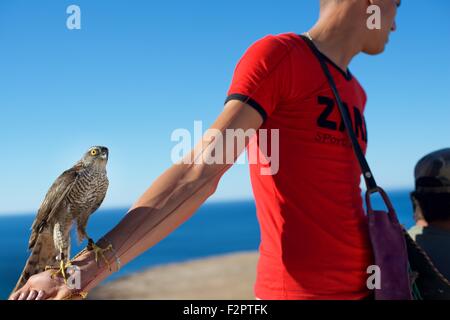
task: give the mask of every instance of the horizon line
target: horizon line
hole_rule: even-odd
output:
[[[252,197],[247,197],[245,198],[229,198],[215,199],[207,200],[204,204],[222,203],[229,202],[252,201],[255,199]],[[37,213],[33,210],[29,210],[23,209],[25,210],[16,211],[14,212],[0,211],[0,217],[10,216],[31,215]],[[126,205],[114,205],[102,207],[99,208],[98,211],[121,210],[122,209],[128,210],[132,205],[133,204],[130,204]]]
[[[230,202],[249,201],[254,201],[254,197],[235,197],[231,198],[223,198],[213,199],[208,200],[203,204],[222,203]],[[32,215],[37,213],[35,209],[25,209],[21,210],[13,211],[9,212],[0,210],[0,217],[13,216],[19,216]],[[98,208],[98,210],[102,211],[111,210],[116,210],[123,209],[128,210],[133,204],[124,204],[122,205],[112,205]],[[399,192],[409,192],[413,189],[406,187],[393,187],[391,188],[386,188],[386,192],[390,193],[390,192],[394,193]],[[363,194],[365,191],[363,189]]]

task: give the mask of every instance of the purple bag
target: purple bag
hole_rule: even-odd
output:
[[[331,87],[354,151],[360,165],[367,188],[366,197],[367,214],[369,225],[369,230],[374,256],[375,264],[380,268],[381,276],[381,287],[375,290],[374,296],[376,300],[413,300],[409,270],[408,251],[405,239],[406,234],[404,228],[400,225],[390,200],[385,191],[377,185],[366,159],[354,132],[348,111],[344,107],[333,79],[324,58],[323,54],[317,49],[312,41],[306,37],[302,37],[306,42],[315,54],[319,61]],[[387,207],[388,211],[373,211],[370,199],[371,195],[375,193],[380,193]]]
[[[409,275],[409,270],[408,253],[405,240],[404,229],[400,224],[394,209],[389,198],[386,193],[382,188],[379,187],[375,190],[368,190],[366,193],[366,203],[370,237],[373,249],[376,265],[379,266],[381,274],[381,288],[375,290],[375,300],[412,300],[412,296],[411,283]],[[389,212],[372,210],[370,195],[376,192],[380,193]]]

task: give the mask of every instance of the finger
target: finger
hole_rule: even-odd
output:
[[[25,300],[29,293],[29,290],[25,290],[21,292],[19,296],[18,300]]]
[[[37,295],[36,300],[42,300],[44,298],[45,294],[46,293],[42,290],[39,290],[38,294]]]
[[[20,294],[21,293],[17,291],[13,293],[9,298],[9,300],[17,300]]]
[[[34,290],[31,290],[27,298],[27,300],[34,300],[36,298],[37,294],[38,293]]]

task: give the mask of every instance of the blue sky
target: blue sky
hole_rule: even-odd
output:
[[[76,161],[90,145],[106,145],[111,149],[109,172],[111,186],[104,207],[129,206],[162,171],[171,165],[170,153],[175,143],[170,140],[173,129],[184,128],[193,131],[194,120],[202,120],[205,127],[210,125],[221,110],[236,62],[250,44],[264,35],[288,32],[304,33],[314,22],[318,13],[318,1],[235,1],[128,1],[74,0],[18,1],[0,1],[0,38],[1,42],[0,77],[0,145],[2,152],[0,159],[0,213],[35,211],[53,180]],[[369,133],[368,158],[380,184],[390,189],[411,188],[413,184],[412,174],[415,162],[423,155],[433,150],[449,146],[450,121],[450,2],[445,0],[404,1],[397,20],[398,31],[393,35],[385,53],[376,57],[361,55],[352,62],[350,68],[364,86],[369,96],[366,114]],[[225,175],[213,199],[220,200],[252,197],[247,166],[241,165],[233,168]],[[71,4],[79,4],[82,14],[82,29],[69,31],[66,27],[66,7]]]

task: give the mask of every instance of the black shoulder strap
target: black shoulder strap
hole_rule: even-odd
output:
[[[368,191],[371,192],[379,189],[362,150],[355,135],[350,117],[346,108],[344,107],[332,76],[326,63],[321,53],[320,53],[312,42],[312,41],[303,37],[308,45],[312,50],[319,61],[326,77],[332,90],[337,104],[343,120],[345,127],[350,139],[355,153],[361,168],[363,176],[365,180],[366,186]]]

